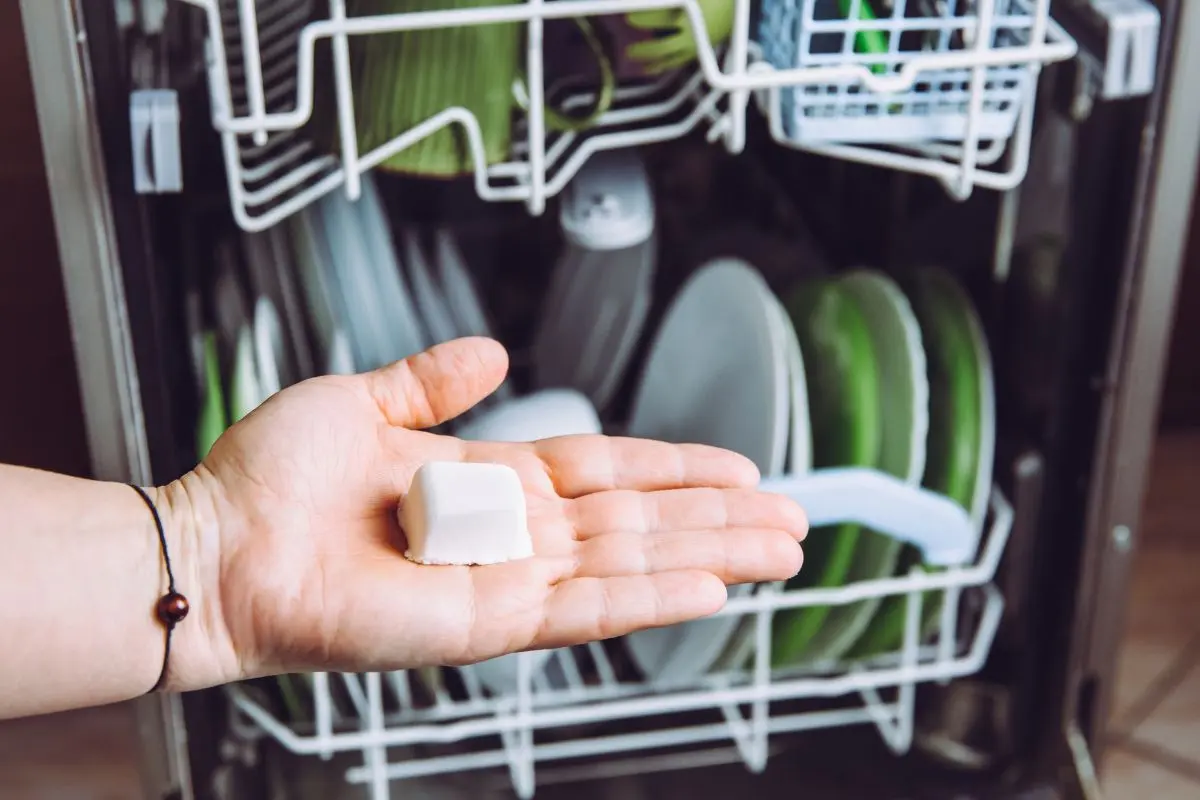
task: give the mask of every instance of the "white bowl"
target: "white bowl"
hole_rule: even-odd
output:
[[[597,434],[601,432],[601,424],[595,408],[589,399],[577,391],[566,389],[547,389],[496,405],[459,428],[457,434],[461,439],[483,441],[514,442],[528,442],[561,436],[583,434]]]
[[[502,402],[459,428],[456,435],[465,440],[508,442],[527,442],[568,435],[601,433],[601,424],[594,406],[586,396],[573,390],[561,389],[548,389],[515,399]],[[484,687],[494,694],[511,694],[518,689],[518,655],[512,654],[482,662],[470,667]],[[555,651],[542,650],[529,653],[531,672],[535,676],[546,669],[548,660]],[[553,687],[562,684],[554,675],[546,675]]]

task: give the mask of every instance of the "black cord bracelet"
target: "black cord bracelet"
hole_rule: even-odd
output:
[[[155,611],[157,617],[165,627],[165,649],[163,661],[158,679],[148,694],[158,691],[165,683],[168,671],[172,633],[175,626],[187,616],[189,609],[189,604],[186,598],[176,590],[175,580],[172,568],[164,527],[157,509],[152,499],[141,487],[131,484],[131,488],[143,499],[152,514],[159,539],[164,564],[168,580],[168,592],[157,601]]]

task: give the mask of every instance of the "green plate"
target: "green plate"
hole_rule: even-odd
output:
[[[919,324],[903,292],[895,282],[881,273],[863,270],[850,273],[838,281],[839,287],[850,296],[863,312],[877,361],[879,402],[882,417],[881,446],[875,467],[914,486],[920,483],[926,462],[926,442],[929,423],[929,386]],[[811,657],[823,660],[838,659],[846,654],[868,627],[883,598],[872,598],[858,602],[834,607],[810,646]],[[861,532],[854,554],[854,561],[844,581],[848,584],[890,577],[894,574],[904,545],[897,539],[868,529]]]
[[[801,286],[785,302],[796,329],[804,357],[812,435],[814,468],[845,466],[871,466],[877,463],[882,437],[877,362],[865,316],[847,292],[836,283],[822,281]],[[855,549],[862,530],[857,525],[841,525],[813,530],[805,542],[806,562],[801,572],[786,585],[788,589],[843,586],[853,565]],[[772,666],[791,666],[811,661],[812,644],[832,610],[827,605],[781,611],[773,617]]]
[[[983,404],[991,380],[985,382],[986,348],[980,353],[981,333],[971,301],[954,279],[940,270],[922,270],[905,283],[913,311],[919,321],[928,362],[930,419],[927,461],[921,486],[951,498],[971,512],[980,478],[990,483],[990,465],[981,471],[981,453],[984,443]],[[889,597],[849,655],[855,658],[867,658],[899,649],[903,641],[906,601],[900,597]],[[937,619],[943,594],[931,591],[924,596],[922,618],[925,631]],[[905,546],[896,574],[903,575],[922,562],[919,550]]]
[[[228,425],[224,392],[221,378],[216,335],[210,331],[202,333],[202,360],[204,376],[204,395],[201,399],[196,436],[197,459],[201,461],[205,458],[215,442],[223,433]]]

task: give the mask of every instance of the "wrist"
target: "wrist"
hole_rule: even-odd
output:
[[[200,467],[165,486],[149,491],[161,518],[177,591],[188,600],[188,615],[176,625],[171,635],[171,648],[163,691],[185,691],[204,688],[240,678],[239,661],[231,645],[221,601],[220,581],[221,561],[218,505]],[[167,577],[164,563],[159,559],[163,595],[167,590]],[[157,539],[157,531],[152,529],[151,535]]]

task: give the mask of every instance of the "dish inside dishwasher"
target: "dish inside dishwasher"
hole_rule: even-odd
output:
[[[807,508],[812,524],[803,571],[789,582],[730,587],[728,607],[712,618],[577,647],[517,654],[476,665],[389,673],[288,675],[236,685],[186,701],[189,717],[220,733],[206,790],[217,796],[362,797],[554,796],[557,791],[626,798],[737,791],[748,769],[782,785],[865,787],[852,796],[897,796],[897,773],[933,771],[945,787],[1002,763],[1011,735],[1005,679],[985,672],[1006,607],[996,576],[1018,516],[1013,505],[1037,457],[1008,450],[994,331],[1005,331],[997,253],[1013,244],[1000,197],[1014,198],[1047,127],[1033,117],[1042,67],[1072,57],[1076,46],[1042,0],[571,0],[506,4],[476,0],[177,0],[186,29],[174,45],[204,52],[203,82],[183,97],[209,114],[215,135],[196,135],[187,162],[200,179],[183,194],[180,337],[190,351],[191,380],[176,399],[190,420],[179,463],[201,458],[224,429],[286,386],[312,376],[368,371],[458,336],[494,336],[509,348],[513,368],[498,393],[442,430],[466,438],[517,441],[599,432],[730,447],[756,462],[766,490],[789,494]],[[863,758],[896,766],[887,780],[847,766]]]

